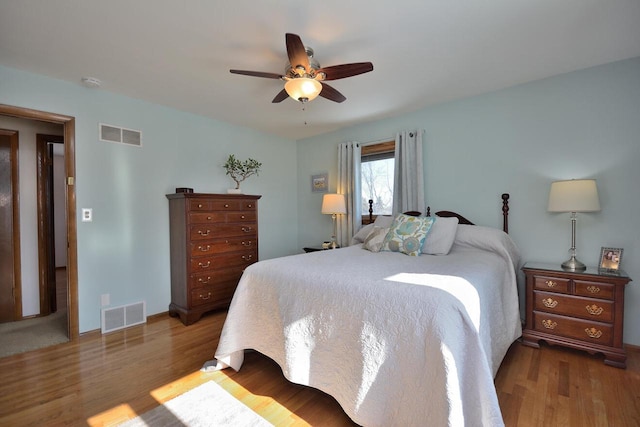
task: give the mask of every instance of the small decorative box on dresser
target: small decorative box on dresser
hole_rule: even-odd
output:
[[[615,273],[604,273],[595,268],[590,267],[581,272],[565,271],[560,265],[536,263],[526,263],[522,269],[526,277],[526,324],[523,333],[523,344],[539,349],[539,340],[544,340],[551,344],[557,344],[587,351],[592,354],[603,353],[605,357],[604,363],[619,368],[626,368],[626,353],[623,347],[624,294],[625,286],[631,279],[622,270]]]
[[[178,316],[186,326],[198,321],[204,313],[215,309],[228,307],[239,280],[245,268],[258,260],[257,202],[260,196],[221,194],[178,193],[166,195],[169,200],[170,226],[171,284],[171,302],[168,313],[172,316]]]

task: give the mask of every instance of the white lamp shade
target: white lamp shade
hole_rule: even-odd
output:
[[[310,101],[316,98],[322,90],[322,86],[321,83],[313,79],[305,77],[297,77],[286,82],[284,87],[288,95],[296,101],[301,101],[303,100]]]
[[[323,197],[323,201],[321,210],[322,214],[347,214],[345,199],[344,195],[340,194],[325,194]]]
[[[548,212],[591,212],[600,211],[600,206],[596,184],[596,180],[567,180],[565,181],[556,181],[551,184],[548,203]]]

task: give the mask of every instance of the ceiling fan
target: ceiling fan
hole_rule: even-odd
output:
[[[275,96],[271,103],[278,103],[289,97],[303,103],[309,102],[319,96],[341,104],[347,98],[334,88],[323,82],[341,79],[373,71],[373,63],[367,62],[344,64],[327,67],[321,67],[317,60],[313,57],[313,49],[304,46],[299,35],[286,33],[286,45],[289,62],[286,67],[284,74],[254,71],[230,69],[230,73],[264,78],[279,79],[285,81],[284,89]]]

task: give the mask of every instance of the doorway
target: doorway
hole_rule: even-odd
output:
[[[68,336],[70,340],[75,340],[79,337],[78,304],[77,253],[76,202],[75,195],[75,119],[69,116],[12,106],[0,104],[0,115],[44,122],[61,124],[63,126],[64,146],[65,204],[67,214],[66,219],[66,236],[59,236],[59,238],[66,238],[67,246],[66,250],[67,264],[66,274],[68,319],[67,322]]]

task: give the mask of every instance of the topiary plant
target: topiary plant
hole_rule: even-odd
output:
[[[223,166],[226,171],[226,175],[228,175],[236,182],[236,189],[240,189],[240,183],[250,176],[259,174],[262,163],[254,159],[250,158],[244,161],[241,161],[235,158],[234,154],[231,154]]]

